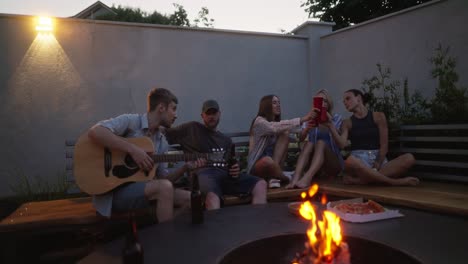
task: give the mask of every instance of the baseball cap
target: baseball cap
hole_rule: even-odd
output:
[[[210,109],[214,109],[218,111],[219,111],[219,107],[218,103],[214,100],[211,99],[206,101],[203,103],[202,110],[203,114],[204,113]]]

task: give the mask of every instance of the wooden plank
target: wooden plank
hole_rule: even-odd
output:
[[[455,168],[459,168],[468,169],[468,163],[458,162],[450,162],[442,161],[424,160],[416,160],[415,164],[418,165],[436,167],[442,167]]]
[[[67,150],[65,153],[65,157],[68,159],[73,159],[74,155],[72,154],[74,153],[73,150]]]
[[[234,132],[230,133],[224,133],[224,135],[225,135],[232,138],[235,137],[249,137],[250,135],[250,133],[248,132]]]
[[[462,149],[445,149],[425,148],[405,148],[399,148],[399,152],[415,153],[434,154],[442,154],[461,155],[468,155],[468,150]]]
[[[398,137],[399,142],[455,142],[459,143],[463,142],[464,143],[468,142],[468,137],[425,137],[421,136],[421,137],[416,136],[414,137],[405,136],[403,137]]]
[[[70,140],[66,140],[65,142],[65,146],[70,147],[71,147],[75,146],[76,140],[72,139],[74,140],[68,139]]]
[[[400,126],[400,130],[464,130],[468,129],[468,124],[445,124],[443,125],[404,125]]]
[[[344,197],[361,197],[375,200],[379,202],[395,205],[405,206],[424,210],[468,216],[468,186],[464,186],[464,193],[443,191],[426,187],[426,183],[422,182],[419,186],[414,187],[398,186],[353,185],[345,185],[341,183],[323,183],[319,184],[319,191],[332,195]]]
[[[439,180],[457,182],[464,183],[468,183],[468,175],[458,175],[450,174],[436,173],[424,172],[420,172],[416,171],[415,174],[419,177],[425,179],[435,180]]]
[[[234,145],[237,147],[247,147],[249,146],[249,142],[234,142]]]

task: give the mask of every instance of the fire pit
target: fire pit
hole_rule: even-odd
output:
[[[297,253],[302,251],[307,240],[306,234],[284,234],[252,241],[242,245],[228,252],[221,260],[218,264],[235,264],[239,263],[246,264],[257,264],[261,263],[278,264],[291,264]],[[423,264],[419,260],[401,251],[386,245],[357,237],[345,236],[344,239],[348,244],[351,256],[351,264],[357,264]]]

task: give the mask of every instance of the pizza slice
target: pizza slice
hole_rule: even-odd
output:
[[[334,208],[344,213],[357,214],[365,214],[380,213],[385,211],[385,208],[376,202],[371,200],[367,201],[369,202],[361,203],[352,203],[344,202],[337,205]]]

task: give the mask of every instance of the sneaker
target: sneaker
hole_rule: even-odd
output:
[[[269,182],[269,188],[280,188],[281,186],[280,182],[281,182],[280,180],[276,179],[271,179]]]
[[[289,181],[291,181],[293,177],[294,173],[294,171],[283,171],[283,175],[284,175],[289,178]]]

